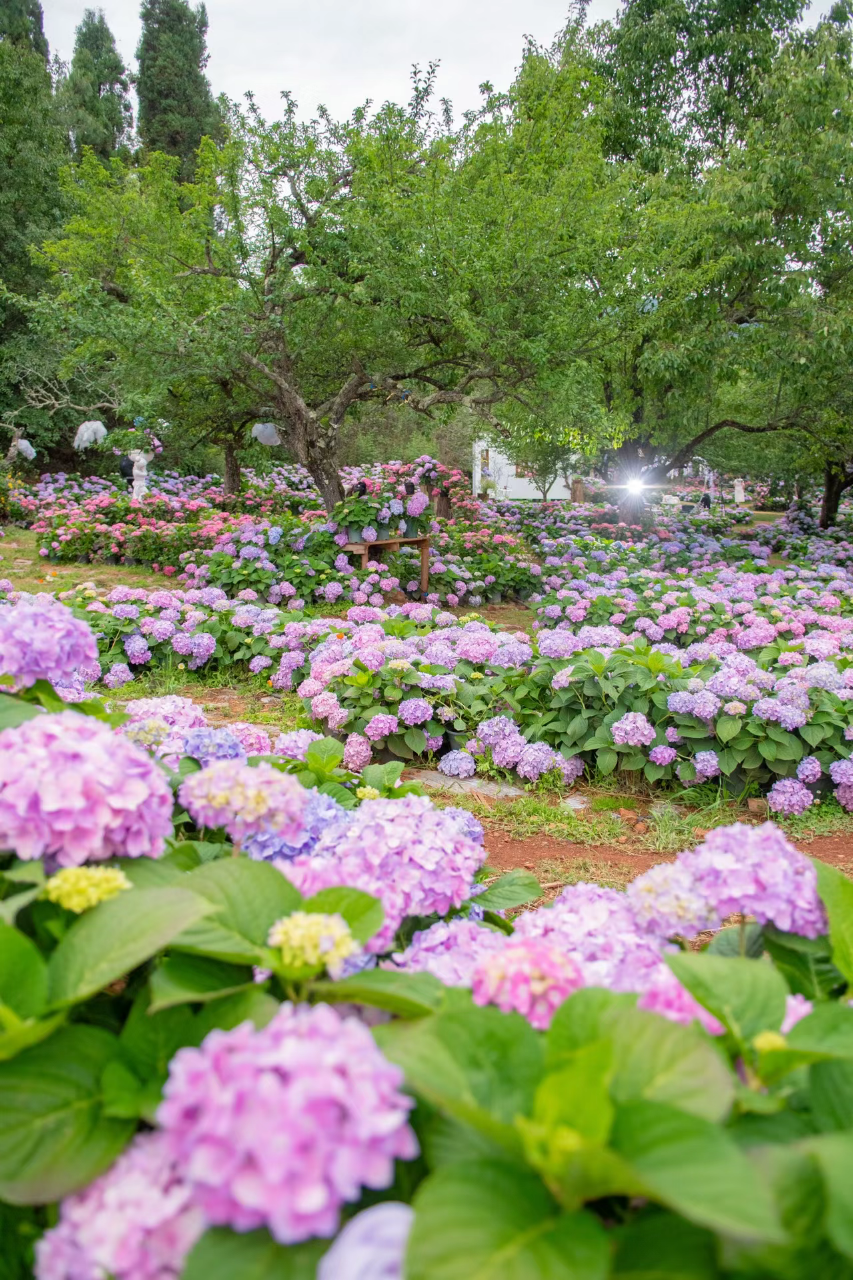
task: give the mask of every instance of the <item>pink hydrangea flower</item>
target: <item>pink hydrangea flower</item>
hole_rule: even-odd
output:
[[[188,1253],[205,1229],[205,1220],[168,1149],[166,1137],[159,1133],[140,1134],[109,1170],[82,1191],[63,1200],[58,1225],[48,1231],[36,1245],[36,1280],[101,1280],[108,1275],[115,1280],[178,1280]]]
[[[257,1030],[248,1021],[230,1031],[212,1031],[199,1048],[182,1048],[173,1058],[158,1117],[167,1141],[208,1221],[243,1232],[265,1225],[278,1242],[290,1244],[316,1236],[331,1236],[338,1228],[342,1204],[358,1200],[363,1188],[382,1189],[392,1184],[395,1159],[413,1159],[419,1151],[407,1118],[413,1102],[400,1091],[404,1073],[383,1057],[366,1026],[322,1003],[313,1007],[285,1005],[265,1028]]]
[[[27,861],[45,856],[62,868],[119,856],[160,856],[172,827],[173,797],[164,773],[144,750],[96,719],[70,710],[57,714],[37,716],[23,724],[0,732],[0,844]]]
[[[545,1030],[549,1027],[555,1011],[573,992],[583,985],[583,975],[574,960],[561,949],[540,938],[522,938],[484,956],[473,972],[472,995],[478,1005],[495,1004],[504,1012],[516,1011],[526,1018],[535,1029]]]
[[[350,733],[346,740],[343,761],[344,767],[354,772],[360,772],[369,764],[372,757],[372,747],[370,742],[365,736],[355,733]]]

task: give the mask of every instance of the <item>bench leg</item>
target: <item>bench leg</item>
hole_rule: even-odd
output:
[[[420,585],[422,593],[426,594],[428,590],[429,578],[429,542],[426,540],[420,544]]]

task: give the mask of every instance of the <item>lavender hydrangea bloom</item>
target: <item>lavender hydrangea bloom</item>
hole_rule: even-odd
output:
[[[414,1211],[409,1205],[394,1201],[384,1201],[360,1212],[347,1223],[331,1247],[318,1263],[317,1280],[402,1280],[405,1252],[414,1217]]]
[[[459,907],[470,895],[474,875],[484,857],[482,848],[464,837],[454,816],[448,817],[425,797],[408,795],[397,800],[374,799],[364,801],[341,836],[336,832],[323,836],[311,857],[300,857],[281,868],[305,896],[336,885],[352,885],[380,898],[386,915],[381,930],[365,944],[368,951],[382,954],[392,942],[395,932],[406,916],[445,914],[453,907]]]
[[[145,637],[137,633],[126,637],[124,641],[124,649],[129,661],[135,665],[143,664],[151,659],[152,654]]]
[[[399,726],[398,718],[394,715],[383,713],[377,713],[367,723],[364,732],[366,737],[373,742],[397,733]]]
[[[183,753],[198,760],[203,766],[214,760],[233,759],[245,760],[245,753],[239,740],[226,728],[218,728],[205,727],[191,730],[183,739]]]
[[[296,832],[285,835],[274,831],[262,831],[251,834],[243,842],[243,851],[256,861],[276,861],[280,859],[291,859],[300,854],[307,854],[312,852],[321,836],[328,835],[333,830],[340,831],[350,820],[352,814],[331,797],[312,789],[308,793],[308,799],[303,814],[303,826]]]
[[[674,762],[677,757],[677,751],[672,747],[664,745],[660,745],[653,748],[649,753],[649,759],[651,763],[661,766],[666,766]]]
[[[474,759],[466,750],[452,750],[442,757],[438,764],[438,771],[449,777],[465,778],[473,776],[476,772],[476,763]]]
[[[164,774],[144,750],[94,718],[70,711],[37,717],[0,733],[0,845],[26,860],[44,857],[62,868],[115,857],[159,857],[172,830],[172,794]]]
[[[173,1280],[181,1274],[186,1257],[206,1226],[204,1217],[168,1148],[167,1139],[160,1133],[140,1133],[106,1173],[61,1203],[59,1222],[36,1243],[36,1280],[97,1280],[108,1275],[115,1280]]]
[[[494,1003],[504,1012],[515,1011],[522,1014],[537,1030],[547,1030],[558,1007],[583,984],[583,976],[577,963],[559,947],[541,938],[529,937],[509,940],[500,950],[486,953],[477,964],[472,977],[472,994],[475,1003],[482,1005]]]
[[[853,759],[847,759],[831,762],[829,769],[830,777],[835,785],[853,786]]]
[[[366,737],[357,733],[352,733],[347,736],[343,761],[344,767],[355,772],[360,772],[370,763],[372,756],[372,745]]]
[[[704,781],[720,775],[721,771],[716,751],[708,750],[697,752],[693,758],[693,762],[695,767],[698,780]]]
[[[280,734],[273,747],[274,754],[293,760],[304,761],[307,750],[311,743],[322,740],[322,735],[308,729],[300,729]]]
[[[294,777],[283,773],[264,762],[255,767],[226,760],[218,760],[186,778],[179,789],[179,800],[199,826],[210,828],[223,827],[236,843],[253,834],[273,832],[289,839],[296,839],[303,826],[308,793]]]
[[[767,795],[768,806],[771,810],[787,815],[799,815],[811,807],[814,802],[814,796],[802,782],[794,778],[784,778],[776,781],[770,789]]]
[[[89,625],[73,616],[72,611],[45,594],[0,606],[0,676],[13,676],[18,686],[29,686],[42,679],[55,684],[69,684],[77,668],[95,666],[98,661],[97,643]]]
[[[423,724],[432,718],[432,706],[423,698],[412,698],[401,701],[398,705],[398,716],[406,724],[410,726]]]
[[[719,922],[735,912],[752,915],[761,923],[771,922],[780,929],[813,938],[827,931],[826,916],[818,894],[816,872],[810,860],[796,850],[772,822],[755,827],[738,824],[712,830],[697,849],[680,855],[678,860],[687,866],[696,888],[716,914]]]
[[[455,918],[450,921],[440,921],[425,930],[415,933],[411,942],[404,952],[394,953],[393,964],[388,963],[385,967],[400,969],[407,972],[429,972],[447,986],[471,986],[474,971],[482,955],[503,945],[503,938],[496,931],[483,927],[470,919]]]
[[[800,761],[797,768],[797,778],[802,782],[808,784],[817,782],[822,776],[822,766],[815,756],[807,756]]]
[[[521,750],[515,766],[519,776],[531,781],[536,781],[543,774],[556,767],[557,761],[557,754],[545,743],[527,743]]]
[[[482,823],[468,810],[454,806],[448,806],[443,811],[446,817],[450,816],[455,819],[460,830],[465,838],[480,846],[484,845],[484,829]]]
[[[243,1232],[265,1226],[279,1243],[291,1244],[316,1236],[331,1236],[339,1225],[341,1206],[358,1199],[364,1187],[383,1189],[393,1182],[395,1159],[414,1159],[419,1147],[407,1120],[413,1101],[402,1093],[403,1072],[384,1058],[367,1027],[355,1018],[343,1018],[330,1005],[284,1006],[267,1026],[258,1031],[247,1021],[230,1031],[212,1031],[199,1048],[182,1048],[172,1060],[158,1117],[171,1153],[183,1169],[207,1221]]]
[[[103,678],[103,682],[108,688],[113,689],[119,688],[135,679],[127,664],[123,663],[113,663],[110,669]]]
[[[615,743],[633,746],[645,746],[653,742],[656,735],[654,728],[643,713],[629,712],[611,725],[611,734]]]

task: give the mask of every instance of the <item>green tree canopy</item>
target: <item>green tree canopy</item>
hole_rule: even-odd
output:
[[[184,0],[143,0],[141,11],[142,32],[137,52],[139,66],[136,83],[139,104],[138,125],[142,142],[149,152],[159,151],[180,158],[182,179],[188,180],[194,172],[197,152],[203,136],[219,137],[222,129],[221,115],[213,99],[205,71],[208,56],[206,48],[207,16],[203,3],[194,9]]]
[[[102,10],[87,9],[76,31],[75,47],[70,72],[60,89],[61,107],[76,158],[80,159],[84,147],[90,147],[101,160],[108,160],[128,137],[132,122],[127,73]]]
[[[0,0],[0,41],[14,45],[23,50],[38,53],[46,62],[49,52],[48,44],[43,29],[43,12],[40,0]]]

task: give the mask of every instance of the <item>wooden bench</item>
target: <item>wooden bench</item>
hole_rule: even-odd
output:
[[[412,538],[400,537],[367,543],[363,542],[349,542],[342,548],[344,552],[352,553],[361,557],[361,569],[366,569],[370,559],[374,558],[378,560],[380,557],[376,555],[377,550],[387,548],[393,553],[398,551],[402,545],[411,545],[419,547],[420,555],[420,589],[425,595],[428,589],[429,577],[429,558],[430,538],[428,534]]]

